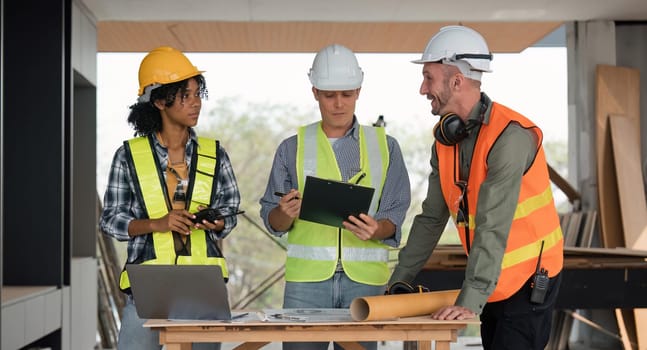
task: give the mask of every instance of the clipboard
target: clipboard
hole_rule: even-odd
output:
[[[346,220],[350,215],[357,216],[361,213],[368,213],[375,189],[373,188],[345,182],[324,179],[312,176],[307,176],[302,197],[302,201],[299,219],[313,222],[325,225],[343,228],[342,222]]]

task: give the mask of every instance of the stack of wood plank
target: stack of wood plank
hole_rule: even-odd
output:
[[[565,251],[570,247],[578,247],[591,248],[594,238],[599,245],[599,240],[598,219],[597,210],[589,210],[585,211],[576,211],[560,214],[560,222],[564,238]],[[568,343],[573,326],[574,319],[583,320],[576,310],[556,310],[553,316],[551,335],[545,350],[564,350],[569,348]],[[564,264],[569,264],[572,262],[568,260]]]
[[[564,238],[564,243],[565,247],[592,247],[593,240],[597,239],[599,243],[597,235],[598,224],[597,223],[598,219],[597,210],[586,210],[584,211],[575,211],[568,213],[560,214],[560,220]]]

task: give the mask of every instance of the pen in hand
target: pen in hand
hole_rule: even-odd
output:
[[[274,191],[274,195],[281,197],[285,196],[287,194],[280,192],[276,191],[275,193]],[[297,199],[301,199],[298,196],[293,198],[292,199],[292,200]]]

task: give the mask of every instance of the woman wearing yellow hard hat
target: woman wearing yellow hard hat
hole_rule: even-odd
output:
[[[127,264],[192,265],[219,265],[224,277],[228,277],[227,268],[218,241],[227,236],[237,224],[236,215],[241,200],[234,173],[227,153],[217,140],[199,137],[193,129],[198,123],[203,99],[207,96],[206,81],[202,74],[183,53],[171,47],[163,46],[150,51],[142,61],[139,70],[139,96],[136,103],[131,106],[128,121],[134,128],[136,137],[126,141],[116,152],[112,163],[100,221],[100,229],[107,235],[128,243]],[[161,349],[158,332],[142,326],[145,320],[138,317],[131,291],[129,278],[124,267],[120,280],[120,288],[128,297],[122,315],[118,344],[120,350]],[[196,220],[195,213],[206,208],[214,209],[224,217],[214,220]],[[219,349],[221,344],[195,344],[192,349]]]

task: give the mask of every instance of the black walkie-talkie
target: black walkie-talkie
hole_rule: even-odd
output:
[[[530,299],[531,303],[540,304],[544,302],[548,287],[549,282],[548,271],[545,269],[540,267],[541,261],[542,252],[543,252],[544,241],[542,241],[537,263],[536,270],[531,286],[532,290]]]

